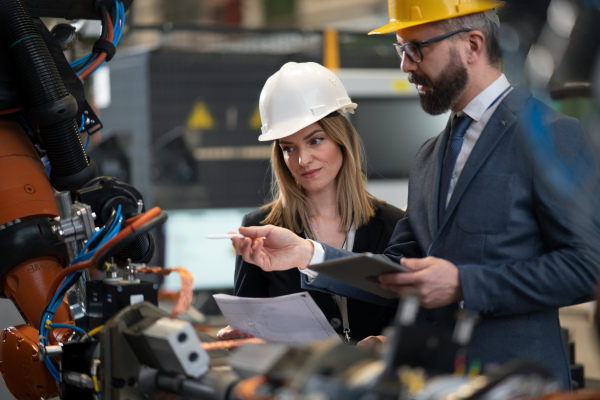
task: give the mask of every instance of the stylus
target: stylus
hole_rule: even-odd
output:
[[[243,238],[247,237],[243,235],[238,233],[234,233],[232,234],[210,234],[206,236],[206,238],[211,239],[229,239],[235,237]],[[266,237],[259,237],[262,239],[266,239]]]
[[[206,236],[206,238],[211,239],[229,239],[234,237],[238,237],[242,238],[246,237],[238,233],[234,233],[232,234],[210,234]]]

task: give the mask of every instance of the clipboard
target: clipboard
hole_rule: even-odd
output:
[[[378,276],[385,273],[404,272],[412,272],[411,270],[401,265],[380,257],[376,257],[371,253],[364,253],[356,256],[343,257],[323,262],[319,264],[311,265],[310,269],[336,280],[382,297],[389,299],[399,298],[401,294],[391,290],[382,288],[378,280]]]

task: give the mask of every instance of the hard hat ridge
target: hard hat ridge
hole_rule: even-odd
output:
[[[262,123],[260,141],[274,140],[289,136],[336,111],[347,112],[352,112],[357,105],[352,102],[338,77],[330,70],[314,62],[299,63],[288,62],[277,72],[268,79],[260,95],[259,108]]]
[[[484,12],[492,10],[505,4],[503,1],[497,0],[388,0],[389,22],[385,25],[368,33],[371,34],[382,34],[395,32],[399,30],[428,23],[480,12]],[[489,11],[487,17],[490,18]]]

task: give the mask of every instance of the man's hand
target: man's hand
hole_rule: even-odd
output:
[[[462,300],[462,291],[459,276],[458,268],[452,263],[446,260],[434,257],[428,257],[424,258],[402,258],[401,264],[415,272],[411,273],[395,273],[383,274],[379,276],[379,281],[384,288],[399,292],[403,292],[412,287],[420,296],[420,305],[426,308],[432,308],[441,307],[457,301]]]
[[[265,271],[278,271],[291,269],[295,267],[302,269],[307,267],[312,257],[314,249],[311,242],[300,237],[287,229],[270,225],[259,227],[240,227],[238,232],[247,237],[243,238],[236,237],[232,238],[232,243],[236,251],[245,261],[258,266]]]

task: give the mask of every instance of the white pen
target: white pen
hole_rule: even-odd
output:
[[[238,233],[233,233],[231,234],[210,234],[206,236],[206,238],[211,239],[229,239],[234,237],[238,237],[242,238],[246,237]]]
[[[229,239],[234,237],[245,238],[245,236],[241,234],[237,233],[232,233],[234,234],[210,234],[206,236],[206,238],[211,239]],[[266,237],[261,237],[261,239],[266,239]]]

